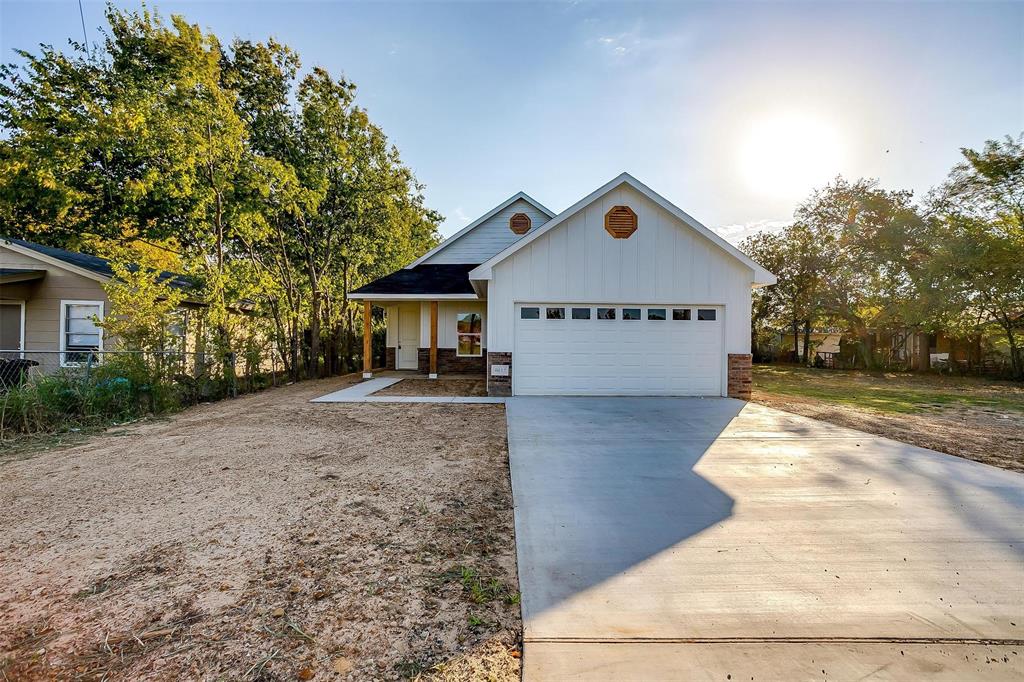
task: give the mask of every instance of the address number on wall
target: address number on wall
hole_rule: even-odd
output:
[[[510,366],[507,364],[493,364],[490,371],[491,376],[509,376]]]

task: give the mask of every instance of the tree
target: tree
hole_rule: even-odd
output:
[[[874,367],[877,361],[870,335],[871,329],[922,324],[923,316],[915,282],[926,256],[924,222],[913,203],[911,192],[878,189],[876,181],[863,179],[853,182],[838,178],[826,187],[816,191],[796,211],[797,224],[804,224],[821,246],[820,258],[813,266],[825,272],[826,286],[821,287],[820,310],[835,322],[842,324],[857,341],[857,350],[865,367]]]
[[[1024,143],[1023,135],[1016,140],[1008,137],[1001,141],[988,140],[981,152],[963,148],[964,161],[952,170],[948,179],[931,197],[933,215],[929,225],[932,247],[922,288],[931,301],[935,316],[950,328],[976,332],[985,326],[994,324],[1002,333],[1008,346],[1013,377],[1024,378],[1024,361],[1021,336],[1024,332]]]
[[[777,286],[767,286],[754,289],[752,293],[751,344],[756,360],[760,355],[760,348],[771,344],[781,319],[785,316],[782,290]],[[784,237],[780,234],[769,232],[760,232],[746,238],[740,245],[740,249],[758,263],[778,277],[785,267],[784,246]]]
[[[156,12],[126,12],[110,6],[102,48],[93,55],[73,42],[68,54],[42,45],[39,54],[21,51],[22,65],[5,65],[0,73],[0,215],[8,234],[58,246],[104,253],[129,244],[147,260],[155,249],[196,278],[218,352],[228,355],[236,343],[230,311],[242,298],[256,303],[256,313],[271,318],[284,364],[297,378],[300,355],[307,357],[307,373],[317,376],[325,359],[331,371],[347,370],[353,359],[350,350],[339,363],[339,337],[349,342],[354,322],[347,292],[436,244],[439,216],[424,206],[422,189],[384,134],[355,103],[355,85],[317,68],[300,77],[300,57],[286,45],[237,40],[226,50],[217,37],[175,15],[166,24]]]
[[[810,335],[812,327],[820,321],[822,301],[829,283],[827,277],[828,235],[816,232],[805,223],[795,222],[778,234],[763,233],[750,237],[740,247],[750,256],[777,275],[778,281],[775,286],[758,290],[754,295],[754,307],[752,319],[754,336],[763,336],[768,328],[791,327],[793,334],[793,358],[801,358],[800,334],[803,329],[802,362],[809,363]]]
[[[237,91],[236,107],[254,132],[250,142],[255,152],[281,165],[266,196],[266,229],[247,232],[241,240],[255,266],[281,283],[268,301],[282,335],[286,326],[291,327],[290,366],[298,365],[299,319],[308,323],[310,374],[318,375],[321,354],[333,372],[352,368],[352,338],[355,321],[348,291],[403,264],[436,244],[439,216],[423,207],[422,189],[384,134],[355,103],[355,86],[343,79],[335,79],[319,68],[298,80],[299,59],[284,46],[237,41],[225,68],[226,82]]]

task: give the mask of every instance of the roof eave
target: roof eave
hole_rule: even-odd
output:
[[[11,284],[20,283],[38,280],[44,278],[46,274],[46,270],[28,270],[16,273],[0,274],[0,284]]]
[[[364,300],[368,301],[381,300],[395,300],[399,301],[406,300],[478,300],[479,296],[475,293],[459,293],[455,294],[449,293],[353,293],[348,294],[348,298],[352,300]]]
[[[109,281],[111,277],[92,271],[40,252],[33,249],[16,244],[6,240],[1,240],[0,246],[10,249],[14,252],[34,258],[40,261],[75,273],[98,282],[104,283]]]
[[[501,262],[539,237],[555,228],[580,210],[614,189],[624,184],[629,186],[665,210],[692,229],[703,236],[728,254],[753,270],[753,284],[763,286],[777,283],[775,276],[751,259],[745,254],[671,202],[626,172],[623,172],[562,212],[537,229],[529,233],[490,258],[469,273],[470,279],[486,280],[491,279],[493,266]]]

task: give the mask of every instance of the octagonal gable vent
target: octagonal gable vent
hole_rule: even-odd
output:
[[[518,235],[523,235],[530,230],[532,223],[530,218],[526,213],[519,212],[512,215],[509,221],[509,226],[512,232]]]
[[[631,236],[636,230],[638,225],[637,214],[629,207],[624,205],[615,205],[605,214],[605,230],[613,237],[617,239],[625,239]]]

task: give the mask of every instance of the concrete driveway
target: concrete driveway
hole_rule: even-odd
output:
[[[508,401],[509,446],[524,624],[524,677],[528,680],[687,680],[1020,679],[1024,674],[1024,476],[760,406],[725,399],[602,398],[515,398]]]

